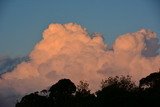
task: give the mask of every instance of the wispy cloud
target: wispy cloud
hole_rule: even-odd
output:
[[[0,56],[0,74],[2,74],[6,72],[12,71],[17,65],[24,61],[28,61],[30,59],[27,57],[21,57],[11,58],[7,56]]]

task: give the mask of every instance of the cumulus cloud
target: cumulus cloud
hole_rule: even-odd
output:
[[[70,78],[73,82],[77,83],[81,80],[85,80],[88,81],[92,90],[95,90],[99,88],[101,80],[105,78],[110,76],[121,75],[131,75],[134,80],[137,81],[141,78],[159,69],[160,56],[158,52],[159,47],[160,47],[158,39],[155,33],[149,30],[143,29],[133,33],[129,33],[119,36],[115,41],[111,50],[104,42],[103,37],[99,34],[89,35],[86,29],[77,24],[73,23],[69,23],[67,24],[50,24],[48,28],[43,32],[43,36],[42,40],[38,43],[36,45],[32,51],[29,56],[31,60],[27,62],[23,62],[16,67],[12,72],[6,73],[2,75],[2,79],[0,81],[0,96],[2,93],[4,97],[9,97],[11,96],[15,98],[19,95],[23,95],[28,92],[32,92],[38,89],[43,89],[49,86],[57,81],[62,78]],[[7,90],[13,90],[8,93],[10,94],[5,94]],[[1,97],[0,102],[4,102]]]

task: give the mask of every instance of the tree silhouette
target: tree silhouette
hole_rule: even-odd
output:
[[[56,83],[57,84],[52,85],[50,89],[49,90],[50,94],[49,95],[50,102],[53,103],[50,105],[54,105],[59,107],[60,106],[64,106],[62,107],[66,106],[70,106],[70,107],[74,106],[74,100],[73,102],[74,98],[73,93],[75,93],[76,89],[76,87],[72,81],[68,79],[62,79],[60,80]]]
[[[140,82],[139,86],[142,88],[144,87],[145,88],[160,88],[160,70],[159,72],[155,72],[150,74],[150,75],[146,77],[141,79]]]
[[[32,93],[28,95],[24,96],[20,102],[17,102],[16,107],[54,107],[52,106],[57,107],[63,107],[67,106],[71,107],[73,106],[72,101],[74,98],[74,96],[72,94],[76,91],[76,87],[72,81],[68,79],[62,79],[60,80],[55,84],[50,87],[49,91],[45,90],[42,90],[39,94],[39,92]],[[50,93],[48,97],[48,92]]]
[[[131,77],[130,76],[124,77],[126,76],[120,76],[122,77],[115,76],[117,77],[110,77],[107,79],[102,81],[102,83],[101,90],[97,91],[97,98],[98,104],[96,105],[105,106],[103,105],[108,106],[106,105],[115,106],[121,106],[123,107],[128,106],[132,103],[132,99],[134,96],[133,97],[133,92],[131,92],[135,89],[136,85],[131,81]],[[134,103],[135,106],[137,104],[135,103]]]
[[[23,97],[20,102],[17,102],[16,107],[97,107],[116,106],[120,107],[139,106],[155,106],[160,105],[159,98],[160,100],[160,72],[155,72],[144,78],[142,78],[139,82],[139,86],[136,86],[134,82],[133,83],[130,76],[121,76],[109,77],[109,78],[102,81],[101,85],[101,89],[94,93],[91,93],[91,91],[89,88],[89,84],[85,81],[80,81],[76,88],[75,84],[70,80],[68,79],[62,79],[58,81],[58,82],[51,86],[49,90],[43,90],[39,92],[32,93]],[[150,86],[147,88],[143,88],[143,86]]]
[[[108,87],[118,88],[130,91],[131,90],[136,86],[134,82],[132,82],[131,78],[132,77],[128,75],[126,76],[122,76],[118,77],[120,76],[110,77],[108,79],[104,80],[102,80],[101,85],[102,83],[101,87],[102,89]]]
[[[36,93],[32,93],[23,97],[20,103],[19,101],[16,105],[16,107],[43,107],[47,106],[47,98],[43,96],[38,95],[38,92],[34,92]]]
[[[95,99],[95,95],[93,93],[92,95],[89,88],[89,84],[85,81],[80,81],[79,85],[77,85],[77,90],[75,96],[76,103],[76,107],[87,107],[94,106]]]
[[[59,80],[56,84],[52,85],[50,89],[49,88],[50,95],[48,96],[52,97],[55,97],[61,95],[72,95],[72,92],[73,94],[76,90],[76,87],[72,81],[68,79],[63,79]]]
[[[86,81],[80,81],[79,85],[77,85],[77,92],[76,90],[77,93],[86,94],[90,94],[89,85]]]
[[[152,73],[144,78],[142,78],[139,82],[139,86],[140,90],[141,90],[139,94],[140,95],[139,99],[140,97],[141,102],[143,105],[152,106],[160,105],[159,98],[160,100],[160,72],[155,72],[153,73]]]

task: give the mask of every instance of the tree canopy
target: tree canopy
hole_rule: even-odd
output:
[[[94,93],[91,93],[91,91],[89,88],[89,83],[86,82],[88,81],[80,81],[78,85],[77,86],[69,79],[62,79],[58,81],[58,82],[54,84],[47,90],[45,89],[39,92],[35,92],[24,96],[21,100],[21,101],[16,103],[15,107],[95,107],[116,106],[122,107],[135,106],[155,106],[160,105],[159,98],[160,100],[160,72],[155,72],[143,78],[139,81],[139,86],[135,85],[136,84],[132,81],[130,76],[120,76],[110,77],[104,80],[102,80],[100,89]]]

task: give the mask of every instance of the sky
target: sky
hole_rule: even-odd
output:
[[[42,39],[42,32],[47,28],[49,24],[54,23],[58,23],[65,24],[63,23],[73,22],[77,23],[86,28],[90,34],[97,32],[101,33],[104,37],[107,44],[112,44],[117,36],[129,32],[134,32],[142,28],[150,29],[160,35],[160,13],[159,0],[0,0],[0,55],[6,55],[14,57],[19,56],[24,56],[28,54],[33,48],[36,43]]]
[[[150,74],[159,70],[160,66],[159,64],[160,60],[160,44],[159,40],[160,36],[160,13],[159,0],[78,0],[4,0],[0,0],[0,107],[11,107],[18,101],[16,100],[27,94],[38,90],[45,89],[52,84],[63,78],[70,78],[76,85],[82,80],[86,81],[90,84],[90,88],[93,92],[99,89],[102,80],[111,76],[131,75],[133,81],[137,84],[140,79]]]

